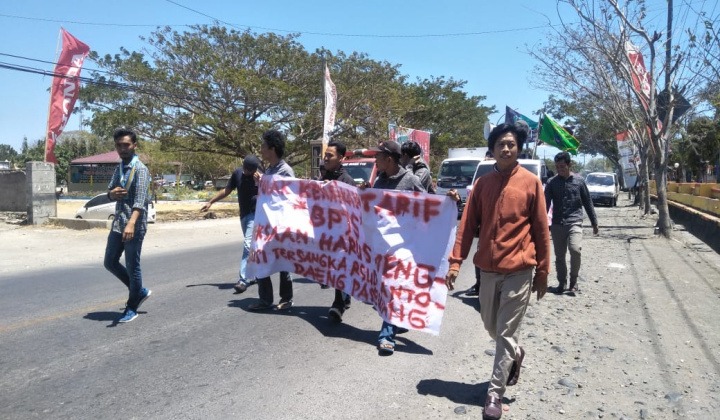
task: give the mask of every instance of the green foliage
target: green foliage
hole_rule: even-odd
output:
[[[690,121],[685,132],[679,138],[672,147],[673,154],[670,161],[680,163],[686,171],[690,171],[695,174],[702,168],[704,160],[712,163],[718,160],[720,153],[720,121],[712,119],[708,117],[701,117]]]
[[[469,96],[462,90],[467,82],[440,77],[421,80],[409,87],[413,97],[414,108],[403,115],[399,121],[399,125],[425,130],[431,132],[431,155],[438,156],[446,156],[448,148],[463,147],[479,147],[487,144],[483,136],[483,127],[489,115],[495,112],[495,108],[481,105],[485,96]],[[438,159],[431,163],[436,173],[442,160]]]
[[[11,146],[6,144],[0,144],[0,161],[9,161],[12,163],[16,163],[17,159],[19,155],[17,151]]]
[[[338,92],[336,126],[332,136],[346,143],[349,149],[373,146],[387,137],[388,122],[433,132],[431,147],[434,155],[444,155],[448,147],[483,145],[482,128],[493,108],[481,106],[482,96],[468,96],[462,90],[466,82],[436,78],[410,85],[399,71],[399,65],[371,60],[366,54],[318,50],[310,54],[297,41],[297,35],[254,34],[215,26],[195,26],[184,33],[160,28],[147,38],[150,55],[120,49],[119,55],[100,57],[92,52],[91,57],[103,71],[90,74],[97,83],[88,85],[80,94],[81,108],[93,112],[91,127],[94,133],[109,133],[117,126],[131,126],[158,147],[151,154],[162,165],[174,161],[183,162],[192,173],[215,177],[218,172],[228,173],[233,159],[252,153],[258,155],[262,131],[275,127],[289,135],[285,159],[292,165],[305,169],[310,159],[310,142],[322,138],[323,110],[323,62],[327,63]]]

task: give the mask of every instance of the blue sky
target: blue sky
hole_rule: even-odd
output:
[[[400,71],[413,79],[417,77],[444,76],[467,81],[467,94],[487,96],[483,104],[503,112],[506,104],[527,115],[541,107],[550,93],[531,87],[533,62],[526,52],[549,32],[548,23],[559,23],[556,0],[507,0],[503,1],[453,0],[378,1],[350,2],[322,0],[302,1],[277,0],[273,2],[174,0],[112,1],[78,0],[71,3],[50,1],[27,0],[22,1],[4,1],[0,7],[0,54],[10,54],[39,60],[56,61],[59,30],[61,26],[102,55],[118,53],[121,46],[131,50],[141,50],[147,46],[139,37],[148,35],[157,26],[169,25],[180,31],[188,24],[212,24],[214,17],[242,29],[249,27],[253,32],[302,33],[299,40],[310,52],[321,46],[333,51],[365,52],[372,58],[402,65]],[[48,109],[50,77],[0,69],[2,96],[0,103],[0,144],[9,144],[19,151],[24,136],[32,142],[44,136]],[[0,55],[0,61],[52,70],[52,65]],[[80,118],[76,115],[70,119],[66,131],[80,128]],[[85,61],[85,69],[96,67],[92,61]],[[499,113],[491,117],[493,123],[503,116]],[[565,7],[563,16],[572,18]]]

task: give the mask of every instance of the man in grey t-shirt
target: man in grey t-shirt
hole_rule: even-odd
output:
[[[295,178],[294,170],[283,159],[285,151],[285,136],[280,132],[276,130],[267,130],[262,136],[261,154],[263,159],[269,163],[264,175],[278,175],[286,177]],[[273,302],[274,296],[272,283],[270,277],[259,278],[257,281],[260,302],[250,305],[248,309],[255,311],[266,310],[274,308],[280,310],[291,308],[293,303],[293,288],[291,276],[288,272],[280,271],[280,301],[277,306],[273,306]],[[254,175],[258,185],[262,175],[257,172]]]

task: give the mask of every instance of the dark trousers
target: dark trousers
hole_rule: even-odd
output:
[[[257,280],[259,298],[264,303],[270,305],[273,303],[274,295],[272,282],[270,277],[264,277]],[[288,272],[280,271],[280,296],[281,302],[293,300],[293,293],[292,278]]]

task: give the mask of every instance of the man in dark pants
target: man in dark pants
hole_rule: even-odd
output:
[[[294,170],[283,159],[285,151],[285,136],[277,130],[267,130],[262,136],[261,154],[263,159],[269,163],[264,175],[278,175],[293,178],[295,177]],[[291,308],[293,303],[293,289],[291,276],[288,272],[280,271],[280,301],[277,306],[273,306],[273,287],[270,277],[260,278],[257,280],[260,302],[250,305],[248,309],[255,311],[266,310],[274,308],[280,310]],[[259,172],[255,172],[254,177],[259,186],[262,176]]]
[[[338,141],[330,141],[325,150],[323,158],[324,166],[324,172],[322,178],[323,181],[338,181],[355,187],[355,180],[347,173],[342,165],[346,151],[346,146],[342,143]],[[335,298],[329,311],[329,317],[337,322],[341,322],[344,311],[350,307],[350,296],[337,289],[335,291]]]
[[[247,290],[248,286],[256,283],[255,279],[247,279],[246,274],[246,269],[249,257],[253,234],[255,209],[258,192],[258,187],[253,176],[261,167],[260,160],[254,155],[248,155],[244,158],[243,167],[235,170],[225,188],[220,191],[205,204],[201,209],[202,213],[208,211],[214,202],[221,200],[231,194],[233,190],[237,190],[241,227],[244,237],[243,249],[237,281],[234,288],[236,294],[242,293]]]
[[[113,135],[116,150],[122,161],[115,170],[108,188],[108,197],[116,203],[115,215],[107,242],[104,259],[104,267],[122,281],[129,291],[129,295],[123,315],[117,322],[124,323],[132,321],[138,316],[137,312],[140,306],[151,294],[151,290],[143,287],[142,274],[140,264],[142,244],[147,230],[148,192],[151,179],[148,169],[139,159],[135,152],[137,145],[137,136],[133,131],[125,129],[117,129]],[[124,251],[125,257],[125,266],[120,264],[119,260]]]
[[[545,188],[545,199],[548,212],[552,201],[553,206],[551,232],[555,256],[555,263],[559,285],[550,291],[556,294],[562,294],[565,290],[568,272],[566,261],[566,253],[569,248],[571,262],[569,291],[573,293],[578,291],[577,282],[581,261],[583,206],[588,215],[595,235],[599,232],[597,217],[594,208],[588,189],[583,179],[579,176],[570,172],[571,158],[568,152],[561,152],[556,155],[554,159],[556,166],[557,175],[549,180]]]

